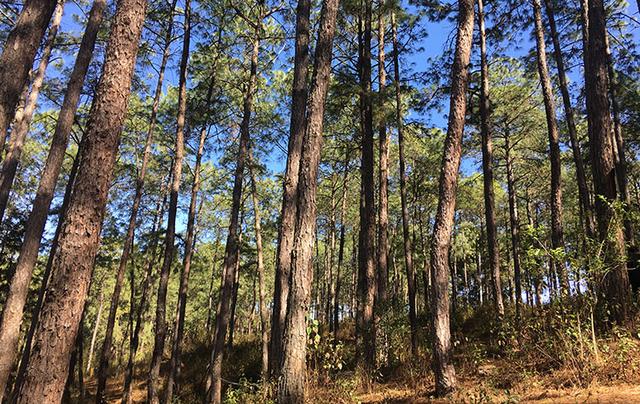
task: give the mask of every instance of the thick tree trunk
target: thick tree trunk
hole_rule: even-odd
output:
[[[74,67],[70,77],[49,152],[29,217],[25,226],[25,234],[3,313],[2,325],[0,329],[0,354],[0,390],[4,391],[8,374],[5,374],[6,363],[10,362],[9,370],[15,358],[19,332],[28,291],[28,287],[37,260],[40,242],[46,221],[49,208],[54,192],[56,183],[60,172],[84,79],[93,53],[97,32],[101,23],[106,3],[104,0],[96,0],[91,10],[88,23],[85,31]]]
[[[277,401],[283,404],[302,404],[305,400],[306,368],[306,318],[309,308],[312,280],[311,262],[316,226],[316,201],[317,179],[322,143],[324,108],[330,79],[333,43],[339,0],[324,0],[320,17],[320,23],[314,59],[314,70],[307,107],[307,123],[301,158],[300,174],[297,191],[297,214],[295,228],[295,236],[291,258],[289,294],[287,304],[287,311],[281,351],[283,355],[280,380],[278,384]]]
[[[133,201],[129,218],[128,226],[119,263],[113,292],[111,296],[111,301],[105,336],[101,352],[97,378],[96,402],[100,404],[105,402],[104,396],[112,352],[112,339],[121,289],[129,257],[133,244],[139,208],[143,193],[148,163],[153,143],[153,139],[164,78],[165,69],[169,54],[169,46],[171,41],[173,22],[173,12],[175,8],[176,1],[174,0],[171,9],[171,17],[165,38],[165,47],[159,71],[148,129],[141,164],[136,182]]]
[[[582,223],[588,237],[592,238],[595,233],[595,226],[592,213],[592,207],[580,145],[578,138],[575,120],[575,116],[571,101],[560,41],[555,20],[554,6],[551,0],[545,0],[546,13],[554,49],[554,56],[558,72],[558,76],[561,93],[564,106],[565,118],[567,125],[571,148],[576,169],[576,177],[578,188],[578,195],[582,209]]]
[[[2,54],[0,56],[0,95],[0,160],[3,153],[8,129],[10,124],[14,120],[15,111],[19,98],[29,78],[29,74],[42,39],[59,0],[32,0],[25,2],[17,21],[10,33],[4,45]]]
[[[258,282],[259,307],[261,326],[261,333],[262,351],[261,355],[262,361],[261,374],[264,381],[268,376],[268,345],[269,341],[268,330],[268,311],[266,303],[265,288],[265,272],[263,256],[263,251],[260,208],[254,169],[255,162],[250,148],[249,150],[249,172],[251,181],[252,201],[254,209],[254,224],[256,241]]]
[[[557,251],[564,252],[563,228],[562,219],[562,192],[561,165],[558,124],[557,125],[555,101],[547,61],[541,6],[540,0],[533,0],[533,4],[537,53],[537,63],[545,107],[549,140],[549,158],[551,166],[551,234],[552,248]],[[570,291],[568,275],[564,258],[559,260],[553,259],[560,281],[560,289],[561,295],[568,295]]]
[[[361,326],[362,346],[359,350],[359,363],[367,372],[375,368],[375,339],[374,304],[376,289],[376,258],[375,245],[376,231],[375,204],[374,195],[375,191],[374,168],[374,148],[373,107],[371,73],[371,50],[372,0],[364,0],[364,23],[361,47],[360,74],[360,82],[361,88],[360,103],[362,110],[362,142],[361,173],[362,199],[360,211],[360,222],[359,277],[362,281],[360,289],[360,301],[362,321]]]
[[[236,163],[230,218],[229,231],[225,249],[224,268],[220,291],[219,305],[216,320],[216,329],[211,359],[211,369],[207,401],[213,404],[221,403],[222,379],[222,363],[226,332],[230,322],[231,316],[230,305],[233,295],[239,256],[239,217],[242,201],[242,192],[245,166],[247,162],[250,133],[250,124],[253,111],[254,94],[256,90],[259,52],[259,43],[260,25],[258,25],[253,41],[248,82],[243,105],[243,117],[240,129],[240,136],[238,153]]]
[[[432,290],[434,346],[434,369],[436,377],[436,394],[442,396],[454,390],[456,386],[455,370],[452,363],[452,349],[450,331],[448,285],[448,253],[451,242],[451,235],[455,210],[457,182],[462,150],[462,137],[464,130],[466,107],[466,96],[468,81],[468,69],[472,42],[474,19],[474,5],[472,0],[459,0],[458,30],[451,79],[451,95],[447,135],[445,139],[444,153],[439,184],[439,201],[435,220],[431,252],[431,269],[433,284]]]
[[[519,223],[517,205],[517,199],[513,166],[513,161],[511,155],[511,148],[508,128],[504,140],[506,171],[507,169],[507,182],[509,210],[510,225],[511,243],[514,267],[514,276],[516,300],[516,318],[519,322],[521,315],[521,306],[522,286],[520,262],[519,231]]]
[[[37,69],[33,75],[31,90],[26,100],[24,109],[19,118],[14,121],[10,137],[9,148],[5,157],[0,174],[0,223],[3,221],[10,193],[24,145],[37,104],[38,97],[44,81],[47,68],[49,61],[55,42],[62,18],[64,6],[64,0],[59,0],[57,4],[51,24],[42,50],[39,64]],[[0,371],[0,389],[3,385],[2,380],[2,375],[3,371]],[[0,363],[0,368],[4,367]]]
[[[397,35],[397,26],[395,14],[392,12],[391,16],[393,48],[394,80],[394,84],[396,108],[395,115],[398,135],[399,159],[400,192],[402,216],[403,240],[404,255],[408,289],[409,305],[409,318],[411,330],[411,346],[413,355],[417,355],[417,333],[418,329],[416,307],[416,291],[413,260],[413,252],[410,235],[409,224],[409,216],[407,196],[407,177],[405,164],[404,147],[404,134],[402,104],[400,86],[400,73],[399,54],[400,50]]]
[[[288,300],[291,256],[295,232],[295,223],[297,212],[297,193],[300,165],[300,160],[306,128],[307,88],[307,79],[309,67],[309,48],[311,0],[298,0],[296,15],[295,47],[290,129],[290,135],[288,145],[288,154],[283,187],[283,197],[276,258],[275,280],[273,306],[271,328],[270,357],[270,375],[278,378],[282,359],[282,341]]]
[[[179,75],[179,84],[178,107],[174,156],[167,229],[165,239],[165,248],[158,290],[156,310],[154,346],[148,382],[148,399],[151,404],[159,404],[159,393],[157,384],[160,380],[160,370],[167,331],[166,318],[166,299],[169,276],[175,253],[175,237],[176,219],[178,204],[178,196],[181,184],[184,152],[184,133],[187,104],[187,82],[190,40],[190,20],[189,1],[187,1],[185,9],[185,19],[182,52]]]
[[[497,239],[497,227],[496,222],[493,165],[493,151],[492,136],[489,124],[490,105],[489,96],[489,74],[486,44],[486,37],[483,0],[478,0],[478,15],[480,38],[481,60],[481,82],[480,105],[482,147],[482,159],[484,192],[485,214],[490,272],[491,272],[495,306],[497,315],[500,320],[504,315],[504,308],[500,275],[500,251]]]
[[[41,319],[35,334],[35,344],[18,398],[18,403],[28,403],[39,402],[43,396],[54,402],[61,400],[68,369],[70,356],[77,333],[99,243],[101,229],[121,132],[125,117],[138,46],[146,9],[146,0],[121,0],[114,18],[101,79],[89,118],[82,156],[67,215],[62,226],[58,246],[53,260],[51,286],[43,306]],[[66,326],[61,328],[63,322]]]
[[[380,120],[379,127],[379,191],[378,224],[377,263],[378,263],[377,278],[377,304],[381,307],[385,307],[387,301],[389,244],[388,237],[388,188],[389,150],[390,140],[387,131],[384,113],[386,79],[385,60],[385,30],[386,26],[385,19],[384,1],[380,1],[379,5],[378,28],[378,83]]]
[[[604,242],[604,261],[611,267],[599,286],[606,297],[600,303],[611,311],[613,321],[624,322],[628,317],[630,295],[628,274],[626,270],[624,236],[621,228],[610,205],[617,197],[615,163],[610,103],[608,98],[609,86],[606,45],[606,21],[603,0],[589,0],[588,46],[585,80],[590,142],[590,150],[595,192],[595,209],[600,240]]]

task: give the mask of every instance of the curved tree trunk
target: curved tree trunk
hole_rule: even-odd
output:
[[[82,156],[67,215],[62,226],[58,246],[53,260],[51,286],[43,306],[41,319],[35,334],[35,343],[23,383],[18,396],[18,403],[29,403],[38,402],[45,396],[53,402],[61,400],[69,365],[69,360],[77,333],[99,243],[100,233],[127,105],[138,46],[146,9],[146,0],[121,0],[114,18],[101,79],[89,118]],[[68,327],[60,328],[60,323],[66,323]],[[120,80],[106,80],[113,77]]]
[[[431,269],[433,285],[432,290],[434,346],[434,367],[436,379],[436,395],[443,396],[456,388],[455,370],[452,363],[452,349],[450,331],[448,281],[449,266],[448,257],[455,210],[457,182],[462,150],[462,138],[464,130],[466,109],[466,96],[468,81],[468,66],[470,58],[474,21],[474,7],[473,0],[459,0],[458,30],[451,79],[451,95],[447,136],[446,134],[439,186],[439,200],[435,220],[431,252]]]

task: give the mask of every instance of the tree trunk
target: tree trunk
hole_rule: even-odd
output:
[[[45,75],[49,61],[55,42],[62,18],[64,6],[64,0],[59,0],[55,9],[53,19],[46,38],[38,67],[34,74],[30,92],[26,100],[24,109],[19,118],[15,120],[11,131],[9,149],[5,157],[0,174],[0,223],[3,221],[10,193],[13,183],[24,145],[35,110],[37,106],[37,100],[44,81]],[[7,383],[2,382],[2,374],[5,371],[0,371],[0,389]],[[0,368],[5,367],[0,364]]]
[[[386,26],[384,12],[384,2],[380,1],[379,5],[378,28],[378,83],[380,119],[379,128],[379,196],[378,219],[378,239],[377,250],[378,254],[377,287],[377,297],[378,303],[381,307],[385,307],[387,300],[389,243],[388,238],[388,184],[389,146],[390,140],[387,132],[386,123],[384,112],[386,79],[385,60],[385,30]]]
[[[521,303],[522,287],[520,261],[519,232],[519,223],[517,205],[517,199],[514,174],[513,169],[513,162],[510,154],[511,148],[509,135],[507,127],[507,132],[504,139],[505,157],[507,177],[509,212],[510,223],[511,243],[514,266],[514,276],[516,300],[516,319],[518,322],[521,317]]]
[[[316,224],[316,203],[317,177],[323,138],[324,106],[327,94],[331,70],[332,52],[338,6],[339,0],[324,0],[321,12],[318,36],[316,43],[313,74],[307,107],[307,123],[300,162],[301,166],[297,192],[297,212],[295,228],[295,236],[291,259],[289,294],[287,304],[287,312],[281,350],[283,357],[277,395],[277,402],[285,404],[302,404],[305,399],[306,369],[306,316],[308,312],[312,280],[311,264]]]
[[[451,95],[447,134],[445,140],[442,168],[439,184],[439,201],[435,220],[431,252],[431,269],[433,285],[432,291],[434,346],[434,367],[436,379],[436,394],[440,396],[445,395],[456,388],[455,370],[452,363],[452,349],[450,331],[448,286],[448,253],[451,242],[451,235],[455,210],[457,182],[462,150],[462,137],[464,129],[466,109],[466,95],[468,80],[468,66],[470,57],[474,20],[474,6],[472,0],[459,0],[458,30],[451,79]]]
[[[292,248],[295,234],[295,223],[297,212],[297,190],[299,178],[300,162],[306,128],[306,114],[308,90],[307,83],[309,64],[310,12],[311,6],[311,0],[298,0],[296,12],[295,49],[291,109],[290,131],[287,160],[283,189],[283,198],[281,214],[281,222],[278,230],[278,243],[276,257],[275,279],[271,331],[270,354],[270,375],[278,378],[282,359],[282,342],[289,290],[289,284]]]
[[[99,297],[99,305],[97,313],[91,340],[90,347],[87,359],[87,366],[86,371],[89,376],[91,376],[92,362],[93,355],[95,347],[96,340],[102,313],[104,299],[103,301],[104,294],[101,290]]]
[[[571,148],[576,169],[576,177],[578,188],[578,195],[582,209],[582,215],[581,220],[588,237],[592,238],[595,232],[595,227],[592,214],[592,208],[585,170],[576,128],[574,112],[571,101],[560,41],[555,20],[554,6],[551,0],[544,0],[551,35],[554,48],[554,56],[558,72],[558,76],[561,93],[564,106],[565,118],[567,125]]]
[[[610,204],[617,198],[615,163],[610,103],[608,96],[610,83],[608,74],[606,44],[606,23],[603,0],[589,0],[588,42],[586,72],[586,94],[592,167],[596,197],[595,202],[595,209],[600,240],[604,242],[604,259],[611,269],[603,279],[600,286],[605,296],[601,304],[609,309],[613,320],[622,323],[628,318],[630,296],[629,283],[625,260],[621,259],[625,255],[624,235],[618,222],[614,217],[614,212]]]
[[[4,149],[7,132],[10,124],[14,120],[15,111],[20,95],[29,79],[29,73],[33,65],[36,53],[59,0],[31,0],[25,2],[14,28],[10,32],[4,45],[2,54],[0,56],[0,98],[0,160]]]
[[[249,148],[249,171],[251,182],[252,199],[254,210],[254,224],[256,240],[257,260],[259,307],[261,327],[262,355],[261,353],[262,363],[261,374],[264,381],[268,376],[268,322],[268,311],[266,303],[265,290],[265,271],[263,259],[263,251],[261,225],[261,217],[257,187],[254,170],[254,162],[252,152]]]
[[[364,23],[361,47],[360,72],[360,82],[361,88],[360,103],[362,110],[362,148],[361,173],[362,199],[360,211],[360,223],[359,276],[362,281],[360,293],[362,312],[361,334],[362,338],[362,348],[360,352],[359,363],[367,372],[375,368],[375,343],[374,306],[376,287],[375,254],[375,243],[376,229],[374,193],[375,189],[374,170],[374,159],[373,108],[371,77],[371,38],[372,0],[364,0]]]
[[[409,224],[409,217],[407,195],[407,177],[405,164],[404,147],[404,134],[402,104],[400,86],[400,73],[399,54],[400,50],[397,35],[397,24],[395,14],[392,12],[391,16],[393,48],[394,80],[394,84],[396,108],[395,115],[398,135],[399,157],[400,195],[401,201],[404,255],[407,278],[409,301],[409,318],[411,330],[411,349],[414,356],[417,354],[417,332],[418,330],[416,308],[416,291],[413,261],[413,252],[410,235]]]
[[[495,210],[494,178],[493,169],[493,150],[491,130],[489,126],[490,105],[489,94],[489,74],[486,44],[486,38],[483,0],[478,0],[478,17],[480,38],[481,60],[481,81],[480,104],[482,148],[482,158],[484,193],[485,213],[489,262],[493,288],[496,313],[499,320],[504,316],[504,309],[500,273],[500,251],[497,239],[497,230]]]
[[[101,229],[121,132],[124,122],[141,31],[145,15],[146,0],[121,0],[114,18],[101,79],[89,118],[80,165],[69,205],[69,210],[61,229],[59,243],[53,260],[51,286],[42,309],[42,317],[35,334],[35,344],[18,398],[18,403],[39,402],[43,396],[54,402],[61,400],[69,364],[69,359],[78,330],[82,308],[85,301],[99,242]]]
[[[165,38],[165,47],[159,71],[148,129],[141,164],[136,182],[132,207],[130,213],[127,231],[123,246],[111,301],[105,336],[101,352],[97,381],[96,402],[100,404],[105,402],[104,396],[112,352],[112,339],[121,289],[134,238],[139,208],[142,197],[148,163],[153,143],[153,138],[162,89],[165,70],[169,54],[169,46],[171,41],[173,22],[173,12],[175,8],[176,1],[174,0],[171,9],[171,17]]]
[[[169,276],[175,253],[175,237],[176,219],[178,204],[178,196],[181,184],[184,152],[184,133],[187,103],[187,82],[190,39],[190,20],[189,1],[185,8],[185,18],[182,53],[179,74],[178,112],[177,116],[176,135],[171,189],[170,194],[167,229],[165,239],[165,248],[159,284],[156,310],[154,346],[148,382],[148,399],[151,404],[159,404],[159,394],[157,384],[160,380],[160,370],[167,331],[166,318],[166,299]]]
[[[238,293],[240,285],[239,281],[240,261],[240,248],[238,248],[236,252],[237,257],[236,261],[235,274],[232,290],[232,294],[229,325],[227,344],[227,350],[231,351],[233,347],[236,324],[236,316]],[[243,233],[242,234],[242,229],[244,214],[243,209],[240,210],[240,233],[238,239],[239,246],[241,246]]]
[[[222,363],[226,332],[230,322],[231,315],[230,304],[233,296],[237,267],[239,260],[238,253],[239,247],[239,216],[241,208],[244,171],[248,154],[251,116],[253,111],[254,94],[256,90],[259,52],[259,42],[260,26],[257,27],[253,41],[250,64],[250,70],[243,108],[243,117],[240,129],[240,136],[238,153],[236,163],[230,218],[229,230],[225,250],[224,267],[220,293],[219,305],[216,320],[216,329],[211,359],[210,387],[207,396],[207,401],[213,404],[221,403],[222,377]]]
[[[57,180],[60,172],[84,79],[92,56],[96,38],[106,4],[106,0],[96,0],[90,12],[89,19],[72,73],[70,77],[49,152],[29,217],[25,226],[25,234],[3,313],[2,325],[0,329],[0,383],[0,392],[5,390],[7,378],[16,356],[20,324],[21,324],[30,281],[37,260],[40,243]],[[53,31],[49,34],[51,38]]]
[[[334,344],[337,344],[338,339],[337,337],[339,329],[339,307],[341,284],[341,271],[344,260],[345,238],[345,223],[347,202],[348,190],[348,170],[350,155],[348,147],[346,147],[345,156],[341,205],[340,218],[340,233],[338,257],[336,276],[336,284],[333,307],[333,322],[334,326],[333,330],[334,334]]]
[[[562,220],[562,194],[561,163],[558,126],[555,114],[556,110],[553,91],[547,63],[546,50],[540,0],[533,0],[535,31],[537,50],[537,63],[545,107],[549,140],[549,157],[551,165],[551,235],[552,247],[555,252],[564,253],[563,227]],[[560,295],[569,295],[570,291],[568,275],[564,257],[558,260],[553,258],[554,265],[557,269],[560,280]]]

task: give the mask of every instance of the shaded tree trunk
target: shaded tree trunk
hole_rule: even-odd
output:
[[[69,365],[69,360],[78,329],[98,247],[107,198],[125,115],[138,46],[146,9],[146,0],[121,0],[114,18],[101,79],[89,118],[81,160],[69,205],[68,213],[61,228],[60,237],[53,261],[51,287],[45,299],[40,322],[35,333],[35,344],[18,397],[18,403],[38,402],[44,396],[55,402],[61,400]],[[69,326],[61,329],[61,322]],[[119,80],[106,79],[118,76]]]
[[[96,0],[91,9],[87,26],[84,33],[74,68],[71,74],[52,140],[50,150],[42,174],[31,212],[25,226],[25,234],[7,299],[3,312],[3,318],[0,330],[0,390],[5,391],[7,377],[16,355],[20,325],[28,292],[28,288],[38,256],[41,239],[47,219],[48,212],[64,158],[85,75],[91,60],[97,34],[106,4],[105,0]],[[9,370],[5,371],[8,362]],[[26,340],[30,344],[31,338]],[[32,316],[33,323],[36,317]]]
[[[464,129],[466,109],[466,94],[468,82],[468,66],[470,58],[474,20],[474,5],[472,0],[460,0],[455,56],[452,67],[451,84],[451,95],[447,134],[445,140],[442,168],[439,184],[439,199],[435,222],[431,249],[432,299],[434,312],[432,316],[434,337],[434,367],[436,379],[436,395],[443,396],[456,388],[455,370],[452,363],[452,349],[450,331],[448,285],[448,253],[451,242],[451,235],[455,210],[457,182],[461,156],[462,137]]]
[[[37,69],[33,75],[31,90],[26,100],[23,112],[16,116],[11,133],[9,147],[0,172],[0,222],[3,221],[10,193],[24,145],[37,104],[37,100],[44,81],[47,68],[55,42],[62,18],[64,6],[64,0],[59,0],[57,4],[51,24],[42,50],[39,64]],[[0,370],[0,387],[2,387],[2,373],[5,373]]]
[[[521,313],[522,279],[521,279],[519,235],[519,224],[517,204],[517,199],[513,166],[513,161],[510,153],[511,149],[509,134],[508,129],[504,139],[505,159],[507,174],[507,180],[510,226],[511,244],[514,267],[514,277],[516,300],[516,320],[519,321]]]
[[[402,216],[403,240],[403,246],[408,289],[409,307],[409,318],[411,330],[411,346],[413,355],[417,355],[417,332],[418,330],[416,308],[416,291],[413,261],[413,251],[411,241],[409,226],[409,216],[407,196],[407,179],[404,150],[404,131],[402,105],[400,83],[400,73],[399,54],[400,50],[397,35],[397,26],[395,14],[392,12],[391,17],[393,49],[394,79],[394,84],[396,108],[395,115],[398,135],[399,159],[400,192]]]
[[[296,404],[305,402],[306,366],[306,317],[309,307],[313,274],[311,270],[312,248],[314,243],[316,224],[316,204],[317,176],[322,146],[324,107],[330,78],[333,43],[339,0],[323,0],[318,36],[316,43],[313,74],[307,107],[307,122],[300,163],[301,163],[297,191],[297,210],[294,241],[291,260],[289,294],[287,304],[287,311],[281,351],[283,357],[277,393],[277,402],[285,404],[289,403]]]
[[[389,244],[388,237],[388,184],[389,148],[390,140],[387,131],[384,113],[386,79],[385,60],[385,30],[386,26],[384,12],[384,3],[382,0],[379,4],[378,29],[378,82],[380,119],[379,128],[379,195],[378,218],[378,229],[377,258],[378,267],[377,274],[377,302],[381,307],[385,307],[387,301]]]
[[[485,215],[487,234],[487,242],[490,268],[496,313],[500,320],[504,315],[504,309],[500,273],[500,251],[497,239],[497,227],[496,222],[493,165],[493,147],[491,130],[489,124],[490,107],[489,92],[489,72],[486,45],[486,36],[483,0],[478,0],[478,16],[480,39],[481,61],[481,81],[480,106],[482,149],[482,158],[484,193]]]
[[[4,150],[7,133],[10,123],[14,120],[15,111],[19,98],[29,78],[29,73],[32,67],[37,51],[59,0],[32,0],[25,2],[17,21],[7,38],[0,56],[0,83],[4,83],[0,87],[0,159]]]
[[[604,260],[612,268],[603,279],[600,286],[605,298],[600,300],[601,308],[604,304],[611,312],[613,320],[622,323],[628,318],[630,296],[629,281],[625,262],[622,258],[625,254],[624,236],[610,203],[617,198],[615,163],[610,103],[608,98],[609,86],[606,45],[606,21],[603,0],[588,0],[588,40],[585,82],[590,142],[590,151],[596,197],[595,206],[599,237],[604,243]]]
[[[549,158],[551,165],[551,234],[552,248],[557,251],[564,252],[563,228],[562,219],[562,193],[561,164],[558,126],[555,114],[556,110],[553,91],[547,63],[545,39],[540,0],[533,0],[535,31],[537,50],[537,62],[545,108],[549,141]],[[568,275],[564,258],[558,259],[553,258],[553,263],[557,270],[560,281],[560,295],[568,295],[570,291]]]
[[[308,90],[307,85],[307,79],[309,67],[309,49],[311,0],[298,0],[296,12],[295,47],[291,109],[290,130],[287,159],[283,188],[283,199],[281,213],[281,221],[278,231],[278,242],[276,260],[274,294],[271,326],[270,359],[270,375],[278,377],[282,358],[282,341],[287,308],[292,248],[295,234],[295,223],[297,212],[297,190],[299,178],[300,162],[306,128],[306,114]]]
[[[340,223],[339,245],[337,269],[336,274],[336,284],[333,307],[333,322],[334,326],[333,330],[334,334],[334,344],[337,344],[338,339],[337,337],[339,329],[339,308],[341,285],[341,271],[344,260],[345,240],[345,225],[348,190],[348,169],[350,157],[349,149],[346,147],[343,176],[343,183],[341,200]]]

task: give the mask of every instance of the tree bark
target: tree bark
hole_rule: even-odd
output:
[[[127,264],[133,244],[139,208],[143,193],[148,163],[153,143],[153,138],[164,78],[165,69],[169,54],[169,46],[171,41],[173,22],[173,12],[175,8],[176,1],[174,0],[170,11],[171,17],[165,38],[165,46],[159,71],[152,108],[141,164],[136,182],[132,207],[130,212],[128,226],[118,267],[114,288],[112,294],[105,336],[102,347],[98,371],[96,397],[96,403],[101,404],[105,402],[105,391],[112,351],[112,340],[119,300]]]
[[[14,27],[9,34],[3,48],[3,52],[0,56],[0,83],[4,83],[0,87],[0,160],[3,153],[8,129],[10,124],[14,120],[15,111],[20,95],[29,78],[29,73],[32,67],[39,46],[59,0],[32,0],[24,3],[23,7]]]
[[[151,404],[159,403],[158,383],[160,379],[160,370],[167,331],[166,318],[166,299],[169,276],[175,253],[175,237],[176,219],[178,204],[178,196],[182,179],[182,173],[184,153],[184,133],[187,104],[187,84],[190,38],[190,20],[189,1],[185,8],[185,17],[183,43],[179,75],[178,113],[177,118],[175,146],[167,228],[165,239],[164,255],[159,284],[156,310],[154,346],[148,382],[148,399]]]
[[[484,193],[485,215],[487,234],[487,242],[490,268],[496,313],[499,320],[504,316],[504,308],[500,272],[500,251],[497,239],[497,230],[495,210],[494,176],[493,171],[493,149],[491,129],[489,125],[490,112],[489,87],[489,72],[486,45],[486,36],[483,0],[478,0],[478,16],[480,39],[481,61],[481,81],[480,104],[482,148],[482,160]]]
[[[277,402],[285,404],[302,404],[305,399],[306,369],[306,316],[308,312],[312,280],[311,264],[316,225],[316,204],[317,176],[323,139],[323,129],[324,107],[330,79],[333,43],[339,0],[324,0],[320,16],[320,23],[314,59],[314,70],[307,107],[307,122],[303,145],[297,193],[297,213],[295,229],[295,238],[291,258],[289,294],[287,304],[287,312],[281,350],[283,354],[281,372],[277,393]]]
[[[511,241],[512,252],[514,265],[514,279],[516,294],[516,320],[519,321],[521,317],[521,306],[522,286],[520,262],[520,253],[519,224],[517,204],[517,199],[514,174],[513,169],[513,160],[511,156],[511,148],[508,127],[504,137],[505,159],[507,174],[507,182],[509,210]]]
[[[43,396],[54,402],[61,400],[69,364],[69,359],[78,330],[82,308],[86,299],[87,291],[99,243],[101,229],[121,132],[125,117],[138,46],[146,9],[146,0],[121,0],[114,18],[101,79],[89,118],[82,156],[67,215],[62,226],[58,246],[53,260],[51,286],[42,309],[42,317],[35,334],[35,344],[18,398],[18,403],[39,402]]]
[[[413,261],[413,251],[411,242],[409,226],[410,226],[407,196],[407,177],[405,164],[404,147],[404,133],[402,107],[401,95],[399,53],[400,52],[397,35],[397,26],[395,14],[392,12],[391,16],[393,49],[394,79],[394,84],[396,108],[395,115],[398,135],[399,157],[400,195],[401,201],[403,236],[403,242],[405,265],[406,270],[409,300],[409,318],[411,330],[411,346],[413,355],[417,355],[417,334],[418,328],[417,324],[416,303],[416,291]]]
[[[213,404],[221,404],[222,378],[222,363],[226,332],[230,322],[231,314],[230,305],[233,294],[238,262],[239,236],[239,217],[242,201],[242,192],[245,167],[247,160],[250,137],[250,128],[251,116],[253,112],[254,94],[256,90],[259,48],[260,23],[256,28],[255,35],[253,39],[249,75],[243,106],[243,117],[240,129],[240,136],[238,153],[236,163],[228,237],[226,242],[223,275],[221,285],[218,312],[216,318],[216,328],[211,359],[210,387],[207,393],[207,401]]]
[[[555,15],[552,0],[544,0],[547,17],[554,49],[554,56],[558,73],[559,82],[564,108],[566,122],[574,161],[576,168],[576,177],[578,188],[578,195],[582,209],[582,223],[588,237],[592,238],[595,233],[595,226],[592,213],[592,207],[581,150],[576,128],[574,111],[572,106],[571,101],[560,41],[555,19]]]
[[[71,74],[45,166],[42,175],[30,215],[25,226],[25,234],[13,277],[11,282],[10,291],[3,312],[3,318],[0,330],[0,358],[0,392],[5,390],[7,377],[16,355],[20,324],[21,324],[30,281],[37,260],[40,243],[54,191],[64,157],[77,105],[86,73],[93,54],[97,32],[101,23],[106,1],[102,0],[96,0],[92,7],[87,25],[73,70]],[[8,362],[9,370],[5,371]]]
[[[388,192],[389,146],[390,140],[387,132],[385,116],[385,94],[386,80],[385,57],[385,31],[386,27],[385,18],[384,1],[379,1],[378,30],[378,83],[380,120],[379,127],[379,195],[378,218],[378,231],[377,258],[378,262],[377,279],[377,304],[381,307],[385,307],[387,301],[389,244],[388,237]]]
[[[281,213],[281,221],[278,231],[278,243],[276,257],[275,279],[271,331],[270,354],[270,375],[278,378],[282,359],[282,341],[287,308],[292,248],[295,234],[295,223],[297,212],[297,193],[300,165],[300,160],[306,128],[306,114],[308,90],[307,85],[307,79],[309,67],[309,49],[311,0],[298,0],[296,15],[295,47],[289,142],[283,189],[283,199]]]
[[[56,7],[51,25],[48,31],[37,70],[34,73],[30,92],[25,103],[24,109],[19,118],[14,121],[10,137],[9,149],[5,157],[0,174],[0,223],[3,221],[10,193],[13,183],[24,145],[35,110],[37,106],[37,100],[44,81],[47,68],[55,42],[62,18],[64,6],[64,0],[59,0]],[[0,389],[2,386],[2,375],[3,371],[0,371]],[[0,368],[4,367],[0,363]]]
[[[540,0],[533,0],[535,31],[537,50],[537,63],[544,101],[549,141],[549,158],[551,165],[551,234],[552,248],[556,251],[564,253],[564,248],[562,214],[562,188],[560,151],[558,126],[555,114],[556,110],[553,91],[547,63],[545,39]],[[560,295],[570,295],[570,289],[568,275],[564,258],[559,260],[551,257],[560,279]]]
[[[334,344],[337,344],[338,339],[337,337],[339,329],[339,308],[341,285],[341,272],[344,260],[345,240],[345,234],[346,230],[345,225],[348,190],[348,169],[350,156],[348,146],[346,149],[343,176],[343,181],[341,201],[340,220],[340,228],[339,243],[338,260],[336,274],[336,284],[333,307],[333,322],[334,326],[333,330],[334,334]]]
[[[451,85],[451,95],[447,134],[445,140],[443,160],[439,184],[439,200],[435,220],[431,251],[431,269],[433,285],[432,290],[434,346],[434,368],[436,379],[436,395],[444,396],[456,388],[455,370],[452,363],[452,349],[450,331],[448,284],[448,253],[451,242],[451,235],[455,210],[457,182],[462,150],[462,137],[464,129],[466,109],[466,94],[468,82],[468,66],[470,58],[474,20],[474,5],[472,0],[459,0],[459,12],[455,55],[452,68]]]
[[[104,300],[104,296],[101,290],[99,297],[99,305],[97,313],[91,340],[89,352],[87,358],[87,364],[86,373],[91,375],[91,366],[95,345],[97,339],[97,335],[101,318]]]
[[[611,269],[599,284],[605,297],[600,302],[601,306],[606,305],[611,312],[613,320],[622,323],[628,318],[630,295],[628,274],[626,270],[624,236],[620,225],[610,204],[617,199],[615,164],[610,102],[608,96],[610,83],[608,74],[606,44],[606,21],[603,0],[588,0],[588,42],[585,75],[585,82],[590,142],[589,141],[595,192],[595,209],[598,226],[599,239],[604,242],[604,259]]]

